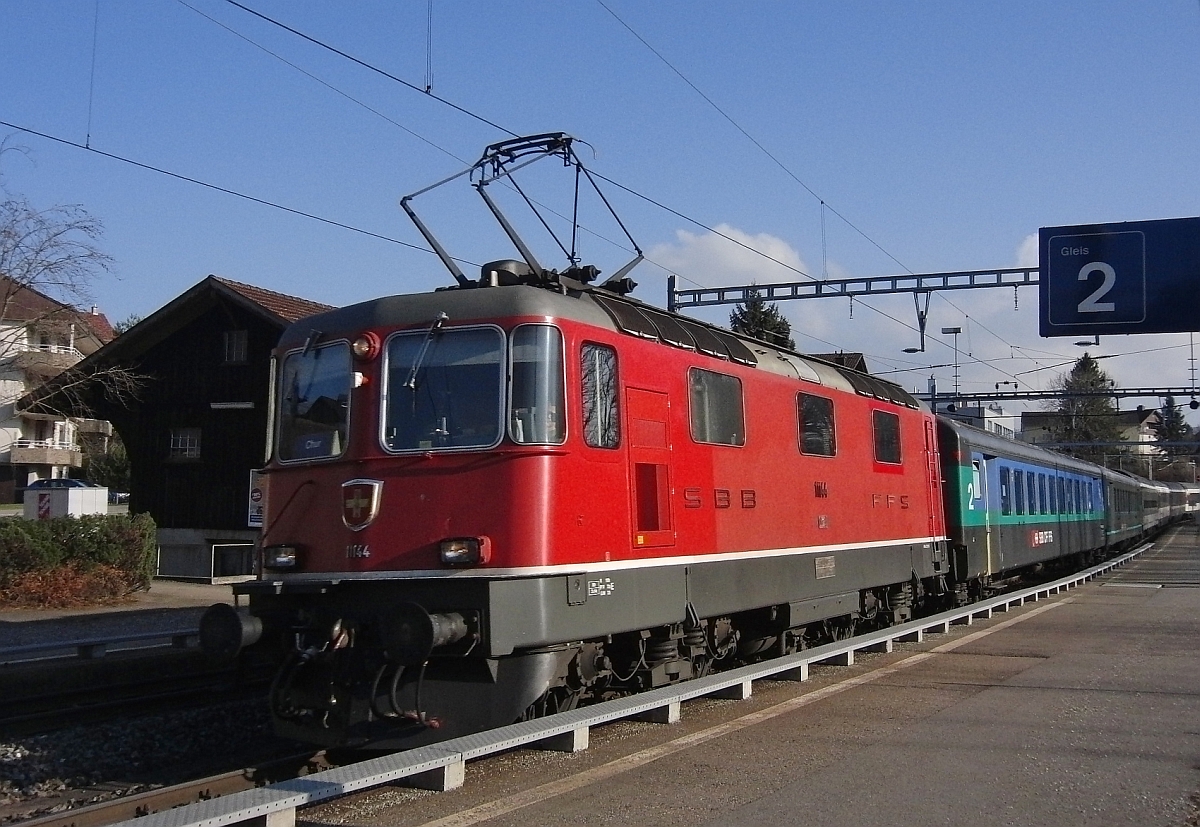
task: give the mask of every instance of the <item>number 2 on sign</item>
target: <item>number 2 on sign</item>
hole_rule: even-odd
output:
[[[1109,293],[1115,285],[1116,275],[1114,268],[1109,264],[1102,262],[1090,262],[1082,267],[1078,275],[1078,280],[1086,282],[1094,271],[1102,274],[1103,278],[1102,284],[1078,305],[1078,313],[1115,312],[1115,302],[1100,302],[1099,300]]]

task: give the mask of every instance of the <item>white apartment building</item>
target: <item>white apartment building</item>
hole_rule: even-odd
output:
[[[82,312],[0,276],[0,502],[15,502],[27,484],[37,479],[63,477],[82,465],[81,437],[91,433],[104,439],[112,432],[108,423],[18,410],[16,400],[96,350],[115,336],[107,319],[93,307],[90,312]]]

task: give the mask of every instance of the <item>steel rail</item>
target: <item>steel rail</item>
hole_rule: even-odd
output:
[[[402,780],[411,786],[438,791],[452,790],[464,784],[466,761],[519,747],[576,752],[587,748],[590,727],[632,717],[664,724],[680,720],[681,702],[703,696],[748,699],[754,679],[808,680],[810,665],[853,665],[856,652],[891,652],[895,642],[922,642],[925,633],[948,633],[951,625],[965,625],[1077,587],[1130,561],[1155,545],[1148,543],[1113,559],[1057,580],[910,622],[783,657],[627,697],[336,768],[298,778],[121,822],[119,827],[221,827],[253,821],[264,827],[294,827],[298,808],[366,789]]]

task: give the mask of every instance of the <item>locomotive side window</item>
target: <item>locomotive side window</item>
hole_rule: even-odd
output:
[[[999,470],[1001,509],[1002,515],[1008,515],[1012,514],[1010,471],[1007,467],[1001,466]]]
[[[741,384],[739,378],[692,367],[689,372],[690,420],[691,436],[696,442],[740,446],[745,445],[745,423]]]
[[[581,348],[581,403],[584,439],[588,447],[617,448],[620,441],[620,432],[617,387],[617,359],[615,350],[607,346],[585,342]]]
[[[1048,479],[1049,509],[1049,513],[1054,514],[1058,514],[1058,500],[1056,492],[1055,478],[1052,474]]]
[[[1059,506],[1059,513],[1064,514],[1069,513],[1067,503],[1065,482],[1065,478],[1061,477],[1057,477],[1058,500]]]
[[[348,408],[352,380],[350,348],[344,341],[290,353],[284,358],[281,378],[278,429],[278,457],[283,461],[327,458],[339,456],[345,448],[348,434]]]
[[[1043,473],[1038,473],[1038,482],[1040,505],[1040,513],[1045,514],[1052,510],[1052,506],[1049,503],[1047,496],[1047,490],[1046,475]]]
[[[1036,474],[1032,470],[1027,473],[1028,507],[1028,513],[1032,515],[1038,513],[1038,494],[1036,482]]]
[[[805,455],[832,456],[836,455],[836,444],[834,410],[833,400],[824,397],[800,393],[798,399],[800,430],[800,450]]]
[[[502,427],[501,409],[505,379],[504,334],[497,327],[435,329],[402,333],[390,337],[386,349],[387,366],[383,402],[382,426],[384,446],[391,451],[424,451],[442,449],[489,447],[500,442]]]
[[[564,375],[562,336],[557,328],[547,325],[520,325],[512,334],[512,392],[510,410],[510,435],[515,442],[526,444],[561,444],[566,439]]]
[[[898,415],[874,409],[872,416],[875,456],[876,461],[884,463],[899,464],[901,459],[900,419]]]

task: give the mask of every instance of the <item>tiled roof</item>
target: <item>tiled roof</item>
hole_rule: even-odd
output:
[[[235,291],[251,301],[263,307],[288,322],[293,322],[308,316],[334,309],[332,306],[276,292],[259,287],[241,283],[224,278],[213,276],[214,280]]]
[[[102,345],[116,337],[107,317],[93,309],[91,313],[79,311],[30,287],[0,275],[0,314],[5,320],[24,322],[42,319],[76,319],[85,323]]]
[[[86,314],[81,314],[82,320],[91,327],[92,330],[102,343],[107,343],[113,340],[116,335],[112,326],[105,314],[98,312],[94,307],[91,312]]]

